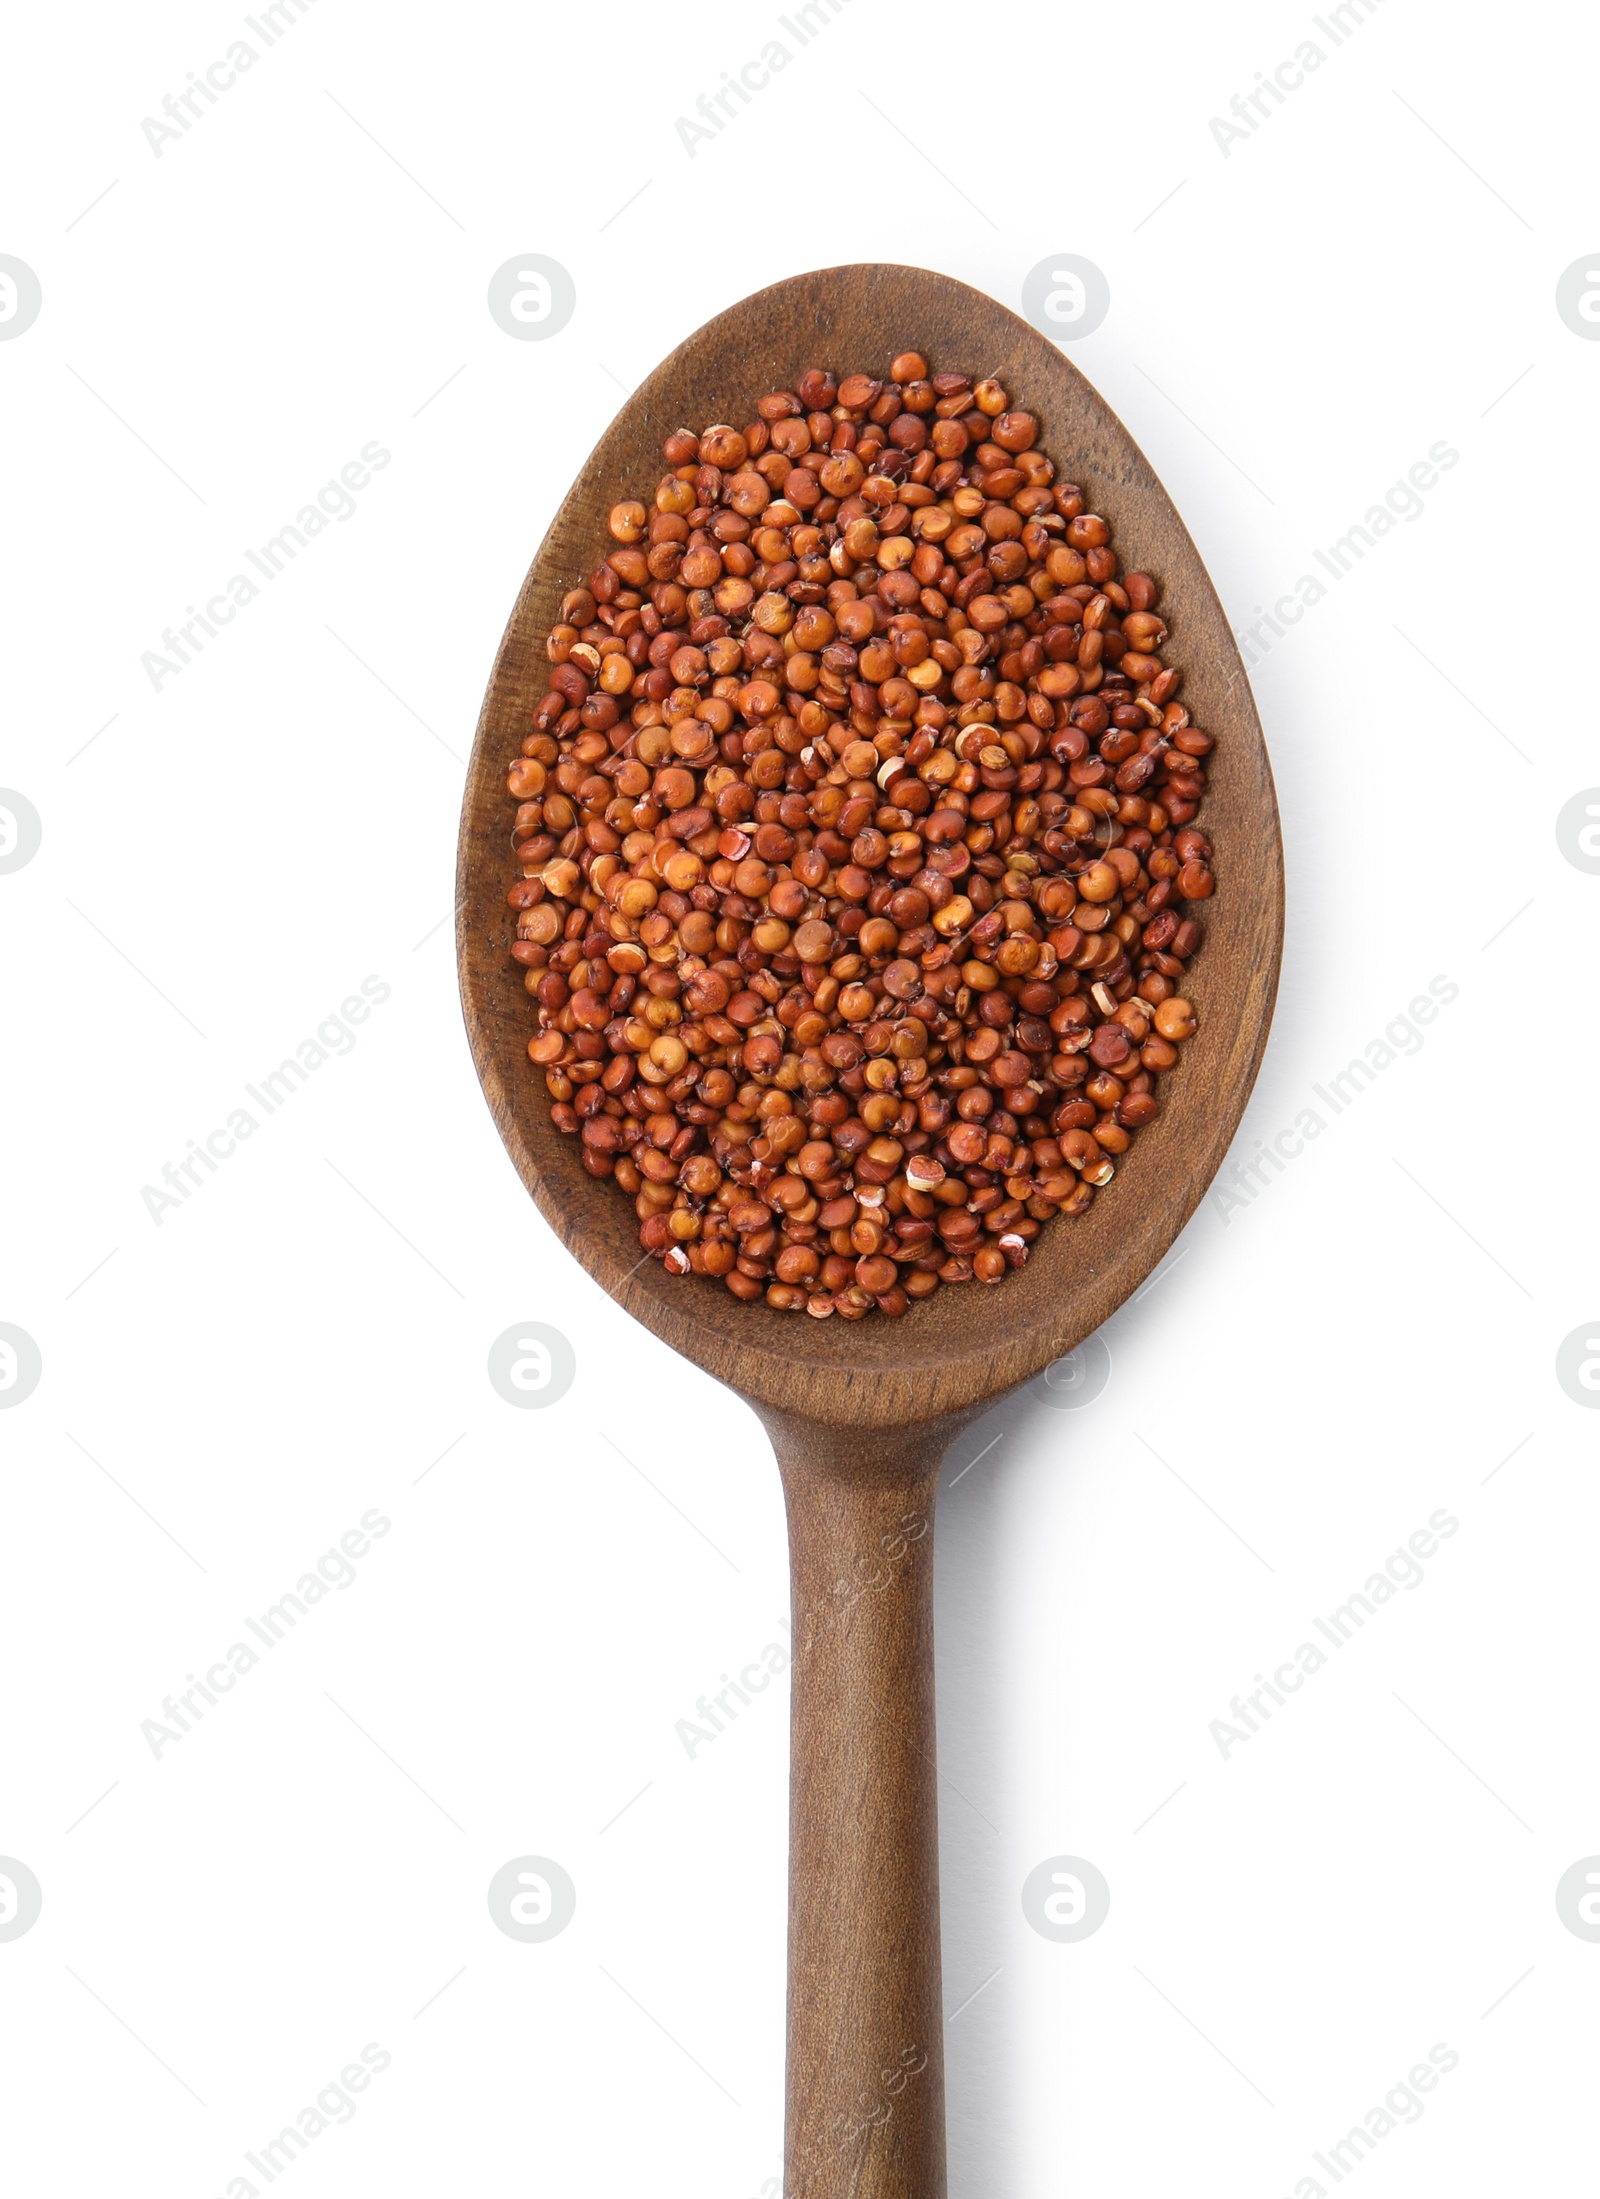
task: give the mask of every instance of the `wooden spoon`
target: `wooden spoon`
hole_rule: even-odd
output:
[[[1095,390],[1046,338],[988,297],[936,272],[858,264],[800,275],[756,294],[705,324],[647,378],[602,437],[552,522],[517,601],[492,672],[469,768],[459,847],[457,942],[465,1022],[489,1108],[526,1187],[567,1248],[630,1315],[751,1403],[774,1443],[788,1502],[794,1627],[786,2179],[790,2199],[943,2199],[945,2184],[932,1624],[933,1514],[941,1459],[950,1440],[994,1400],[1075,1348],[1142,1282],[1191,1215],[1232,1140],[1265,1047],[1282,945],[1282,853],[1269,764],[1239,653],[1194,545],[1146,459]],[[1202,1029],[1162,1088],[1164,1107],[1083,1217],[1046,1223],[1026,1267],[995,1286],[946,1287],[899,1319],[815,1320],[741,1302],[710,1279],[674,1279],[640,1251],[632,1201],[580,1167],[577,1142],[553,1128],[543,1079],[525,1053],[535,1022],[511,946],[508,767],[548,686],[544,641],[562,597],[607,554],[606,515],[614,501],[652,493],[667,432],[753,418],[757,399],[815,365],[879,373],[905,349],[925,352],[935,369],[994,376],[1042,422],[1040,444],[1108,519],[1123,565],[1155,575],[1190,711],[1217,738],[1201,822],[1215,842],[1219,886],[1190,983]]]

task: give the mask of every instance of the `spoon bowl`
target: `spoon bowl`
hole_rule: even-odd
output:
[[[1191,1216],[1233,1139],[1266,1043],[1283,940],[1283,858],[1270,767],[1239,651],[1195,547],[1149,463],[1097,392],[1048,339],[990,298],[937,272],[860,264],[795,276],[740,302],[689,337],[641,385],[599,441],[549,527],[515,605],[490,678],[468,771],[458,855],[458,957],[467,1035],[490,1110],[526,1188],[571,1253],[630,1315],[753,1405],[774,1439],[788,1499],[794,1592],[789,2069],[785,2190],[808,2199],[941,2199],[944,2189],[932,1684],[932,1515],[940,1459],[950,1439],[994,1400],[1072,1350],[1139,1287]],[[535,1021],[511,947],[508,767],[548,687],[544,642],[564,593],[608,553],[607,511],[660,478],[662,440],[677,426],[750,419],[757,399],[817,364],[871,373],[908,347],[926,351],[935,367],[992,376],[1041,421],[1040,445],[1110,521],[1123,565],[1153,574],[1192,717],[1215,736],[1201,821],[1214,843],[1219,887],[1186,991],[1201,1030],[1161,1089],[1163,1106],[1084,1215],[1045,1223],[1024,1266],[993,1287],[942,1288],[899,1319],[815,1320],[740,1301],[710,1278],[675,1278],[640,1251],[632,1201],[582,1168],[577,1143],[552,1124],[543,1078],[526,1056]]]

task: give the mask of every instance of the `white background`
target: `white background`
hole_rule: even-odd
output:
[[[1592,187],[1593,36],[1578,22],[1385,2],[1337,47],[1296,7],[917,10],[852,2],[694,158],[673,123],[778,31],[763,8],[399,10],[320,0],[268,51],[227,5],[27,12],[9,30],[1,246],[38,272],[44,311],[0,356],[5,419],[6,783],[41,813],[42,851],[0,883],[9,1075],[0,1314],[38,1341],[44,1378],[3,1427],[0,1842],[44,1887],[40,1922],[0,1948],[1,2150],[27,2199],[216,2196],[369,2041],[393,2063],[284,2176],[296,2194],[578,2191],[755,2199],[780,2171],[786,1717],[780,1683],[691,1761],[674,1724],[782,1632],[787,1571],[776,1473],[756,1420],[601,1297],[537,1219],[495,1137],[460,1033],[448,919],[462,765],[493,648],[546,519],[623,396],[700,321],[771,279],[852,258],[937,266],[1015,306],[1027,271],[1067,250],[1106,271],[1112,310],[1072,352],[1149,452],[1243,628],[1440,440],[1459,463],[1254,670],[1283,807],[1291,910],[1278,1018],[1238,1154],[1318,1106],[1327,1130],[1244,1205],[1202,1208],[1157,1287],[1107,1325],[1111,1378],[1080,1410],[1013,1397],[956,1446],[939,1521],[941,1747],[952,2191],[961,2199],[1184,2192],[1308,2199],[1325,2151],[1440,2041],[1460,2064],[1358,2170],[1365,2194],[1570,2189],[1592,2113],[1597,1947],[1562,1927],[1556,1879],[1600,1846],[1594,1691],[1595,1422],[1557,1384],[1557,1346],[1596,1314],[1591,939],[1600,885],[1557,848],[1556,814],[1593,780],[1594,387],[1600,354],[1557,317],[1556,279],[1600,238]],[[139,660],[371,440],[393,455],[338,523],[159,692]],[[1208,1729],[1441,1507],[1460,1523],[1425,1575],[1226,1760]],[[393,1527],[299,1630],[157,1760],[140,1729],[373,1506]],[[371,973],[392,989],[356,1038],[157,1226],[140,1196]],[[485,1379],[489,1343],[529,1319],[571,1338],[578,1378],[547,1412],[515,1412]],[[578,310],[548,342],[513,342],[484,307],[491,272],[534,250],[572,271]],[[496,1931],[484,1895],[496,1868],[532,1852],[571,1872],[577,1919],[541,1946]],[[1036,1863],[1069,1852],[1106,1873],[1110,1920],[1071,1947],[1030,1930],[1018,1896]],[[1460,995],[1340,1118],[1312,1096],[1439,975]],[[140,123],[244,34],[261,58],[157,158]],[[1208,124],[1310,35],[1327,61],[1225,155]]]

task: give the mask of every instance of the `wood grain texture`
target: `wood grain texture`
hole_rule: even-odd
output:
[[[491,675],[468,771],[458,858],[458,963],[467,1032],[487,1101],[524,1185],[569,1250],[629,1314],[754,1405],[771,1434],[785,1479],[794,1581],[788,2188],[792,2199],[943,2199],[944,2182],[932,1658],[932,1500],[945,1444],[988,1403],[1077,1346],[1139,1286],[1194,1211],[1234,1135],[1265,1048],[1284,932],[1282,851],[1270,767],[1240,656],[1196,549],[1147,461],[1103,400],[1052,343],[993,300],[939,273],[871,264],[804,274],[748,298],[689,337],[641,386],[600,440],[550,526],[514,608]],[[1202,1028],[1162,1087],[1163,1106],[1084,1217],[1045,1224],[1026,1267],[996,1286],[945,1287],[898,1320],[816,1321],[741,1302],[707,1278],[673,1279],[640,1252],[631,1200],[581,1169],[577,1142],[553,1128],[543,1077],[526,1059],[535,1019],[511,947],[508,767],[548,686],[544,641],[562,596],[609,552],[605,515],[618,499],[652,494],[668,431],[752,418],[756,399],[815,365],[879,373],[904,349],[922,350],[934,369],[994,375],[1042,423],[1039,444],[1108,520],[1122,564],[1154,574],[1190,711],[1215,737],[1201,822],[1215,841],[1218,894],[1204,909],[1205,941],[1186,986]]]
[[[951,1430],[944,1422],[876,1438],[868,1461],[854,1445],[839,1451],[803,1422],[773,1429],[788,1507],[792,1584],[789,2014],[785,2159],[789,2199],[944,2199],[945,2179],[933,1637],[934,1515],[940,1464]]]

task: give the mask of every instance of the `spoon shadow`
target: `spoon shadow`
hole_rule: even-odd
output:
[[[1011,1568],[1004,1484],[1022,1469],[1007,1438],[1050,1409],[1034,1404],[1024,1393],[1003,1400],[958,1440],[945,1464],[939,1496],[941,1531],[936,1547],[936,1689],[940,1778],[940,1898],[946,2029],[946,2118],[950,2199],[998,2199],[1019,2189],[1021,2106],[1016,2034],[1023,2014],[1003,1972],[1017,1894],[1007,1863],[1007,1835],[990,1813],[1004,1791],[1005,1601]]]
[[[1160,1285],[1188,1260],[1203,1263],[1203,1241],[1192,1222],[1143,1288],[1064,1360],[1001,1401],[954,1444],[941,1476],[936,1560],[938,1749],[940,1777],[940,1854],[950,2199],[1006,2199],[1025,2188],[1022,2131],[1035,2103],[1024,2099],[1028,2018],[1023,1997],[1009,1971],[1021,1926],[1022,1877],[1010,1801],[1019,1785],[1009,1772],[1017,1746],[1009,1699],[1016,1678],[1012,1630],[1022,1515],[1009,1497],[1049,1444],[1068,1473],[1087,1452],[1093,1407],[1141,1328],[1167,1320]],[[1039,1851],[1071,1849],[1072,1732],[1050,1736],[1064,1756],[1068,1800],[1054,1825],[1036,1827]],[[1072,1595],[1070,1559],[1062,1581],[1063,1595]]]

